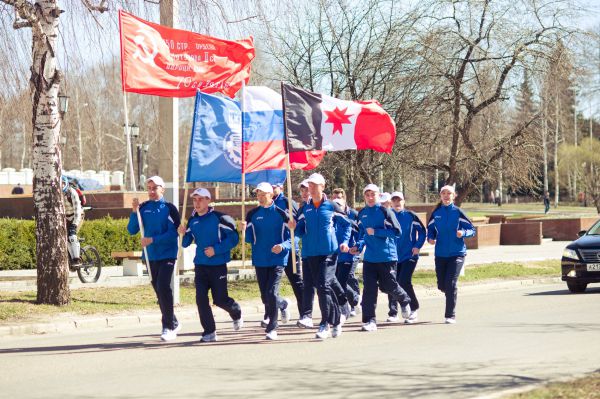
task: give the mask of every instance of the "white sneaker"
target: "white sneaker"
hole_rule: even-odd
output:
[[[238,331],[243,327],[244,323],[243,318],[241,317],[238,319],[233,321],[233,329],[234,331]]]
[[[456,324],[456,322],[455,318],[446,318],[445,320],[445,324]]]
[[[200,340],[202,342],[216,342],[217,340],[217,336],[216,332],[212,332],[214,333],[207,334],[202,336]]]
[[[418,321],[418,316],[417,311],[411,311],[409,318],[405,319],[405,321],[403,321],[407,324],[411,324],[414,323]]]
[[[401,314],[402,318],[406,319],[409,318],[411,311],[410,304],[405,304],[407,305],[401,306]]]
[[[266,328],[268,325],[270,321],[270,318],[267,318],[261,321],[261,326],[262,328]]]
[[[355,317],[357,314],[356,308],[354,307],[352,307],[350,313],[350,317]]]
[[[362,330],[365,331],[370,332],[377,331],[377,326],[375,322],[371,321],[367,323],[364,323],[362,326]]]
[[[289,300],[285,298],[282,298],[279,304],[279,306],[281,317],[281,324],[285,324],[289,321],[291,314],[289,310]]]
[[[313,328],[314,326],[313,321],[312,319],[305,316],[303,317],[297,321],[296,325],[301,328]]]
[[[171,341],[177,338],[177,333],[173,330],[168,329],[164,329],[160,339],[163,341]]]
[[[397,322],[399,321],[399,317],[397,316],[389,316],[386,321],[389,322]]]
[[[332,328],[331,335],[334,338],[336,338],[342,335],[342,325],[344,325],[340,322],[341,323],[337,325]]]
[[[315,338],[322,339],[326,339],[330,337],[330,330],[329,325],[325,325],[327,326],[320,326],[318,331],[316,334]]]
[[[340,317],[340,321],[339,325],[342,326],[344,325],[347,319],[347,316],[343,314],[341,314]]]
[[[180,321],[176,327],[175,327],[174,331],[175,333],[179,333],[181,331],[182,327],[182,323]]]
[[[273,330],[267,333],[266,334],[266,340],[276,340],[278,339],[278,335],[276,330]]]

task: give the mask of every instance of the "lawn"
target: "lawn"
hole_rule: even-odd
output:
[[[0,292],[0,323],[5,325],[17,322],[29,322],[38,321],[61,314],[113,314],[148,309],[157,309],[155,296],[151,286],[143,286],[108,288],[104,287],[75,289],[71,293],[71,303],[63,307],[35,304],[36,293],[32,291],[28,292]],[[560,276],[560,261],[540,261],[527,263],[496,263],[477,266],[469,266],[465,276],[460,278],[466,283],[496,279],[510,279],[539,276]],[[257,282],[251,280],[232,281],[228,284],[230,296],[240,301],[260,298]],[[417,271],[414,276],[413,281],[415,285],[436,286],[435,271]],[[195,291],[193,287],[181,285],[181,305],[195,305]],[[287,279],[284,278],[281,287],[281,295],[287,297],[293,297],[293,293]]]
[[[563,382],[551,383],[545,386],[523,393],[508,396],[504,399],[600,399],[600,373],[595,373],[567,382]]]

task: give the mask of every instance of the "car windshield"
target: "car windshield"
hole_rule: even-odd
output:
[[[588,230],[587,235],[600,235],[600,220],[599,220]]]

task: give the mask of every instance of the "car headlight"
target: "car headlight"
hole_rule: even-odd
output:
[[[565,248],[562,255],[565,258],[573,259],[575,260],[579,260],[579,258],[575,250],[567,248]]]

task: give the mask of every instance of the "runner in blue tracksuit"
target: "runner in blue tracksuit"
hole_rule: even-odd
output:
[[[315,286],[313,282],[312,277],[303,249],[300,254],[301,258],[303,283],[303,292],[302,296],[303,300],[302,308],[302,312],[299,317],[296,325],[301,328],[311,328],[314,326],[312,318],[312,314],[315,291]],[[299,216],[303,213],[305,206],[310,202],[310,194],[308,190],[308,181],[305,179],[298,185],[301,197],[303,201],[301,206],[299,208],[295,220],[297,221]]]
[[[440,191],[441,202],[431,214],[427,228],[427,237],[430,244],[435,245],[435,265],[438,289],[446,294],[445,321],[449,325],[455,323],[455,312],[457,296],[457,283],[459,275],[464,264],[464,259],[466,255],[466,246],[463,238],[475,236],[475,229],[471,222],[465,215],[461,209],[454,205],[455,190],[453,186],[446,185]]]
[[[426,228],[414,212],[405,209],[405,202],[403,193],[394,191],[391,195],[392,209],[401,227],[401,232],[396,241],[398,258],[396,274],[398,283],[407,293],[411,299],[411,313],[404,323],[412,323],[416,322],[418,318],[417,311],[419,308],[419,303],[412,284],[412,277],[418,262],[419,253],[426,239]],[[390,295],[389,300],[389,312],[387,322],[393,322],[398,321],[398,302],[393,300]]]
[[[375,312],[379,287],[385,293],[390,294],[394,300],[400,302],[402,316],[407,318],[410,313],[410,298],[405,291],[401,288],[396,279],[395,270],[397,259],[396,236],[400,234],[400,227],[392,211],[381,206],[378,201],[379,195],[379,188],[373,184],[368,184],[363,190],[365,201],[365,206],[358,214],[359,237],[358,246],[351,249],[354,255],[366,247],[363,260],[363,279],[364,283],[362,300],[363,322],[362,330],[367,331],[377,331]]]
[[[351,230],[351,224],[340,207],[325,196],[323,192],[325,185],[325,180],[321,174],[314,173],[307,179],[311,198],[304,208],[303,213],[298,216],[297,227],[297,235],[302,237],[303,253],[311,273],[312,278],[317,288],[322,319],[316,338],[325,339],[330,336],[337,337],[342,333],[343,320],[337,298],[334,294],[332,287],[332,283],[335,278],[337,253],[338,248],[348,251],[348,242]],[[344,229],[340,243],[336,237],[336,224],[338,229]],[[334,326],[332,331],[329,327]]]
[[[180,224],[180,216],[176,206],[164,200],[164,180],[158,176],[152,176],[147,181],[147,187],[149,200],[140,205],[138,199],[134,198],[132,202],[132,211],[127,228],[130,234],[137,234],[140,230],[136,212],[139,210],[144,228],[144,237],[141,237],[141,245],[145,248],[148,255],[148,262],[151,275],[151,282],[157,296],[162,316],[162,329],[161,340],[168,341],[175,339],[181,327],[174,313],[173,304],[173,293],[170,285],[176,261],[178,249],[177,230]]]
[[[295,244],[296,257],[296,273],[293,272],[292,259],[291,254],[288,258],[288,263],[285,268],[285,273],[289,281],[295,296],[300,319],[303,312],[302,303],[303,305],[303,277],[300,268],[300,256],[298,243]],[[288,198],[284,196],[282,189],[283,183],[273,184],[273,199],[276,206],[288,213],[289,211],[289,205]],[[298,207],[297,203],[292,200],[292,209],[293,217],[297,217]],[[287,301],[282,301],[280,304],[280,309],[283,314],[287,305]]]
[[[288,214],[274,204],[273,197],[273,187],[268,183],[258,183],[256,190],[259,206],[249,211],[246,216],[245,225],[246,232],[245,240],[252,245],[252,262],[255,268],[262,300],[266,308],[267,317],[269,321],[266,328],[266,340],[277,340],[277,319],[279,292],[281,280],[291,250],[290,232],[287,226],[289,219]]]
[[[228,295],[227,284],[227,269],[226,265],[230,260],[231,251],[239,241],[239,236],[233,219],[229,216],[214,210],[209,204],[211,200],[210,192],[204,188],[198,188],[192,194],[194,208],[195,212],[188,222],[187,227],[181,226],[179,230],[180,234],[185,234],[182,241],[182,247],[188,247],[194,241],[197,247],[194,260],[195,270],[196,301],[203,331],[200,342],[212,342],[217,340],[215,320],[213,315],[208,296],[209,289],[211,292],[214,304],[228,312],[233,321],[233,327],[237,332],[243,325],[243,320],[240,305]]]
[[[347,300],[351,307],[349,316],[354,316],[360,308],[360,290],[358,281],[355,275],[355,271],[359,261],[359,254],[354,255],[348,252],[339,252],[337,263],[336,277],[340,284],[344,289]],[[354,247],[358,238],[358,227],[356,224],[358,212],[347,205],[345,197],[345,191],[341,188],[337,188],[332,191],[333,201],[342,207],[348,218],[354,223],[349,242],[349,247]]]

